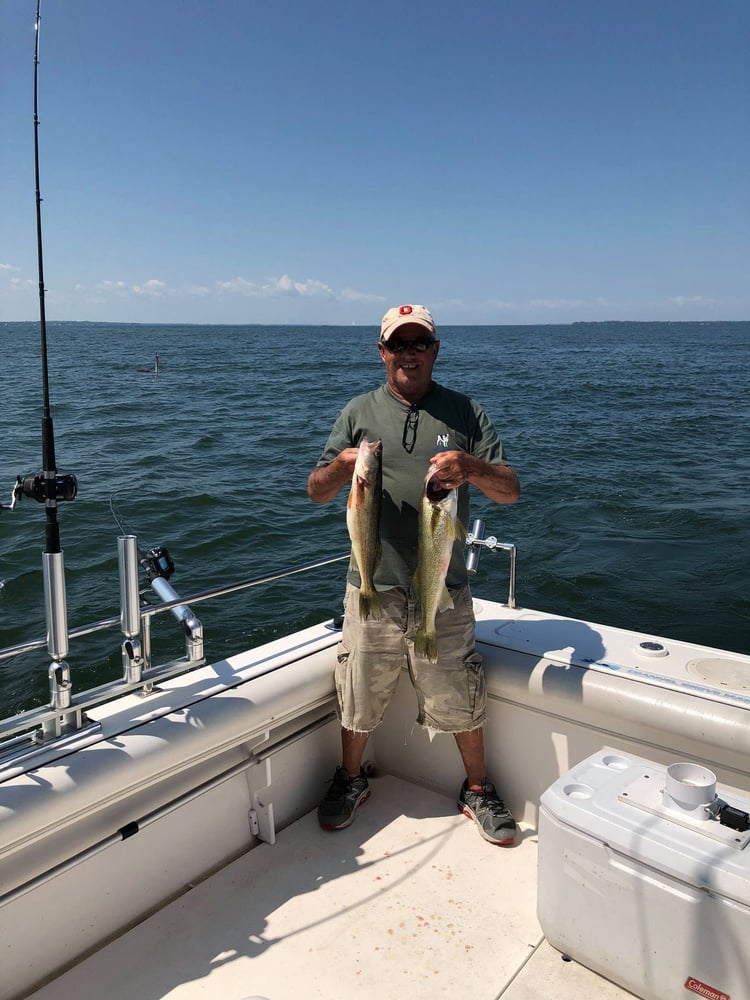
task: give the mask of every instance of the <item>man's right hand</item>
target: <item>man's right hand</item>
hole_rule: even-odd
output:
[[[318,503],[328,502],[337,496],[344,485],[351,480],[358,455],[358,448],[353,447],[342,450],[329,465],[316,468],[309,476],[307,489],[310,499]]]

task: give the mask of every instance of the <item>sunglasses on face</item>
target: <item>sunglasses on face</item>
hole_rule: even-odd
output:
[[[391,340],[382,342],[386,350],[393,354],[399,354],[408,350],[413,350],[419,353],[423,353],[438,341],[433,338],[410,341]]]

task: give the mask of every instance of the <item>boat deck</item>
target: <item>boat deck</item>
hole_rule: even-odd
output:
[[[91,995],[91,983],[97,983],[97,994],[115,1000],[191,1000],[200,996],[230,1000],[333,1000],[354,995],[367,999],[408,994],[409,1000],[431,1000],[443,996],[491,1000],[631,1000],[633,995],[563,957],[547,944],[536,917],[537,833],[522,828],[512,849],[495,847],[481,839],[474,824],[458,813],[455,801],[393,777],[371,778],[372,793],[350,828],[332,834],[320,830],[313,812],[280,832],[275,845],[262,844],[200,884],[33,995],[36,1000],[60,1000]]]

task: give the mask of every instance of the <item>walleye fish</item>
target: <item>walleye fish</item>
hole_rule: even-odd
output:
[[[416,601],[421,610],[421,624],[415,636],[415,653],[435,663],[437,659],[436,615],[455,606],[445,583],[455,540],[465,535],[465,530],[457,518],[458,502],[456,489],[446,489],[440,484],[432,467],[427,473],[419,517],[418,552],[418,562],[413,584]]]
[[[360,443],[347,504],[347,525],[352,545],[352,562],[358,571],[361,579],[359,595],[359,619],[380,618],[380,600],[373,583],[373,576],[381,556],[381,546],[379,538],[379,528],[382,500],[382,441],[370,443],[365,436]]]

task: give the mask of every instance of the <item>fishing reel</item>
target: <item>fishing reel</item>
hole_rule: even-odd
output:
[[[36,500],[42,503],[51,500],[60,502],[75,500],[77,493],[77,477],[72,474],[55,474],[54,478],[47,478],[41,472],[32,476],[18,477],[16,487],[22,495]]]
[[[158,545],[145,552],[138,546],[137,551],[138,562],[150,584],[157,580],[169,580],[175,571],[175,564],[165,545]],[[115,496],[110,496],[110,510],[115,521],[123,536],[130,534],[115,509]],[[165,597],[164,600],[171,600],[171,597]]]
[[[41,472],[34,475],[24,476],[18,476],[12,491],[10,504],[0,504],[0,509],[12,511],[20,499],[25,496],[42,503],[52,500],[57,502],[72,501],[77,497],[77,478],[72,474],[55,474],[54,478],[49,479]]]
[[[158,546],[148,551],[145,555],[140,555],[139,562],[150,584],[156,579],[161,579],[168,580],[173,574],[175,570],[175,565],[166,547],[164,546]]]

